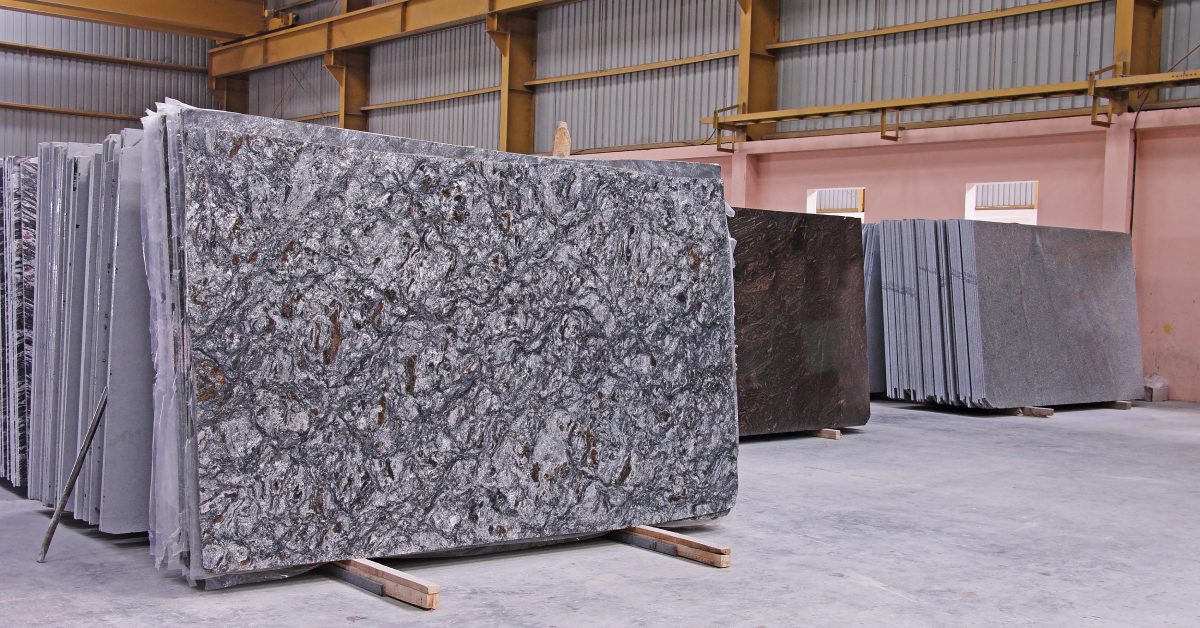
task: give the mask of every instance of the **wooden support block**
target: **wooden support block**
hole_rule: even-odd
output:
[[[720,568],[730,567],[731,548],[708,543],[689,536],[658,528],[646,526],[636,526],[631,528],[610,532],[609,537],[615,540],[665,554],[684,558]]]
[[[1028,406],[1028,407],[1015,408],[1009,411],[1009,414],[1016,416],[1027,416],[1043,418],[1050,418],[1054,413],[1053,408]]]
[[[552,157],[570,157],[572,149],[572,140],[567,122],[559,121],[555,132],[552,151]]]
[[[842,432],[838,429],[831,429],[827,428],[816,431],[810,433],[817,437],[836,440],[840,440],[842,437]]]
[[[365,589],[427,610],[435,610],[439,604],[440,590],[438,585],[370,560],[362,559],[352,559],[328,564],[329,569],[347,572],[343,574],[335,574],[340,578]]]
[[[1106,407],[1113,409],[1122,410],[1130,410],[1133,406],[1132,401],[1114,401],[1107,404],[1106,403]]]

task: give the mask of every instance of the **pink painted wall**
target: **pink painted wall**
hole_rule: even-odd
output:
[[[711,146],[673,148],[590,155],[594,158],[670,159],[716,163],[721,166],[730,205],[803,212],[808,189],[828,187],[866,187],[866,220],[963,217],[967,185],[974,183],[1015,180],[1039,180],[1039,225],[1128,231],[1132,209],[1137,282],[1145,373],[1160,373],[1169,380],[1171,398],[1200,402],[1200,213],[1193,184],[1200,165],[1200,108],[1144,112],[1139,120],[1136,145],[1130,116],[1120,116],[1112,128],[1093,127],[1087,118],[1067,118],[905,131],[900,142],[882,141],[877,134],[841,135],[741,143],[734,155],[715,152]]]
[[[1200,401],[1200,241],[1200,198],[1196,191],[1197,176],[1200,172],[1200,127],[1145,130],[1138,135],[1133,229],[1141,332],[1146,373],[1163,373],[1168,378],[1171,398]]]
[[[804,211],[807,189],[835,187],[866,187],[865,217],[868,222],[915,217],[941,219],[963,217],[966,191],[969,184],[1000,181],[1038,180],[1040,196],[1039,223],[1057,226],[1100,228],[1101,185],[1104,173],[1104,134],[1093,134],[916,145],[768,154],[759,156],[757,185],[747,198],[753,207]]]

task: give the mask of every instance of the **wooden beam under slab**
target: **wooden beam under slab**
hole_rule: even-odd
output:
[[[699,539],[667,530],[646,526],[636,526],[612,532],[608,536],[615,540],[665,554],[687,559],[720,568],[728,568],[731,563],[731,548],[708,543]]]
[[[378,594],[428,610],[435,610],[439,603],[440,587],[433,583],[368,559],[353,559],[329,563],[326,567],[347,571],[352,577],[342,578],[354,584],[356,579],[361,579],[378,586]],[[376,592],[373,587],[366,589]]]

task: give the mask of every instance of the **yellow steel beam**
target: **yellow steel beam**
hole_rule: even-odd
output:
[[[1042,85],[935,95],[901,99],[820,106],[725,116],[721,116],[719,122],[722,127],[742,127],[769,122],[873,113],[883,111],[902,111],[1019,100],[1035,99],[1088,94],[1093,85],[1086,80]],[[1097,95],[1104,97],[1114,97],[1122,92],[1159,87],[1200,84],[1200,69],[1178,72],[1160,73],[1097,79],[1094,87]],[[714,118],[704,117],[702,123],[713,124]]]
[[[0,108],[27,111],[85,117],[120,120],[135,122],[141,120],[138,116],[105,112],[101,112],[27,104],[0,101]]]
[[[206,0],[200,5],[192,0],[0,0],[0,8],[152,30],[172,32],[223,40],[255,34],[264,30],[266,22],[261,3],[248,0]]]
[[[340,113],[336,111],[324,112],[288,118],[289,121],[307,122],[326,118],[337,117]]]
[[[209,77],[209,88],[216,98],[219,108],[226,111],[241,113],[249,113],[249,80],[247,75],[240,76],[218,77]]]
[[[1160,62],[1162,23],[1162,4],[1156,0],[1117,0],[1115,21],[1113,62],[1119,73],[1132,74],[1143,74],[1157,72],[1161,69]],[[1120,97],[1113,100],[1113,113],[1121,113],[1130,109],[1130,102],[1137,103],[1155,102],[1157,94],[1153,89],[1128,94],[1129,98]]]
[[[0,42],[0,50],[5,50],[27,54],[102,63],[193,73],[206,74],[208,68],[202,67],[144,60],[96,54],[6,42]]]
[[[531,87],[540,85],[583,80],[641,72],[700,63],[713,60],[739,56],[739,50],[725,51],[660,62],[649,63],[595,71],[549,77],[527,81],[524,86]]]
[[[738,0],[740,19],[740,34],[738,54],[738,103],[741,113],[749,113],[774,110],[777,106],[778,78],[777,60],[767,47],[778,42],[780,6],[780,0]],[[774,125],[769,123],[750,125],[745,129],[748,139],[758,139],[774,131]]]
[[[499,150],[527,154],[534,152],[534,94],[525,84],[536,77],[536,57],[537,21],[535,12],[490,13],[486,19],[487,32],[501,52],[500,117]]]
[[[1052,0],[1052,1],[996,10],[966,14],[958,16],[875,29],[778,42],[766,46],[770,50],[776,50],[887,35],[924,30],[997,19],[1097,3],[1106,0]]]
[[[217,76],[231,75],[298,60],[322,56],[327,51],[361,47],[389,40],[466,23],[484,20],[489,13],[507,13],[556,4],[564,0],[395,0],[329,18],[233,42],[210,50],[210,74]]]
[[[466,98],[489,93],[493,93],[501,91],[501,87],[496,86],[439,95],[399,101],[394,101],[383,103],[368,105],[361,107],[365,111],[369,111],[393,108],[400,108],[436,102]]]
[[[333,75],[339,86],[338,126],[342,128],[363,131],[368,130],[368,116],[364,108],[369,102],[369,51],[365,49],[331,51],[324,54],[324,66]]]

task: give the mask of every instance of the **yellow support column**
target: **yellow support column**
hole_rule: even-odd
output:
[[[1126,74],[1147,74],[1161,72],[1160,59],[1162,24],[1162,4],[1156,0],[1117,0],[1115,23],[1114,60],[1118,73],[1122,71]],[[1144,102],[1148,103],[1157,100],[1157,90],[1130,91],[1126,100],[1113,102],[1113,113],[1121,113]]]
[[[362,108],[369,104],[369,50],[360,48],[347,50],[326,52],[324,58],[324,65],[339,84],[338,117],[338,126],[345,129],[368,131],[368,115]]]
[[[740,11],[740,35],[738,55],[738,103],[741,114],[777,110],[778,74],[776,58],[766,46],[779,42],[780,0],[738,0]],[[746,130],[747,139],[759,139],[775,130],[775,124],[769,123],[749,126]]]
[[[249,79],[247,74],[222,77],[209,77],[208,86],[217,101],[218,107],[222,110],[239,113],[249,113]]]
[[[534,93],[524,84],[536,78],[536,50],[537,28],[536,14],[532,12],[518,12],[501,14],[493,13],[487,16],[487,30],[500,51],[502,66],[500,88],[500,127],[499,150],[526,154],[534,152]]]

